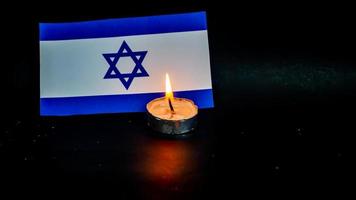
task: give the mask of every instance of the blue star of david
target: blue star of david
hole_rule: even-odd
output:
[[[114,79],[118,78],[122,83],[126,89],[127,90],[128,90],[132,82],[135,77],[144,77],[149,76],[149,75],[142,65],[142,63],[147,53],[147,51],[139,51],[133,52],[125,41],[123,41],[123,42],[119,49],[117,53],[111,53],[103,54],[104,57],[109,65],[109,68],[104,77],[104,79]],[[131,57],[135,64],[135,66],[132,72],[133,73],[121,73],[117,67],[118,60],[122,57]]]

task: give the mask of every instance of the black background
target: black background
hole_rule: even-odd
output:
[[[355,157],[352,137],[355,132],[355,88],[356,84],[354,13],[352,5],[302,2],[276,3],[240,2],[230,3],[223,1],[211,3],[200,1],[116,1],[84,2],[53,1],[49,2],[23,4],[18,2],[10,3],[3,7],[10,13],[2,13],[2,64],[4,87],[2,98],[3,123],[0,135],[1,177],[6,186],[2,191],[22,191],[28,189],[31,193],[42,194],[48,190],[53,194],[64,194],[69,191],[87,195],[97,194],[101,195],[112,194],[119,199],[175,199],[228,198],[249,195],[278,196],[287,192],[288,196],[315,194],[345,194],[352,187],[353,161]],[[38,23],[87,20],[187,12],[207,10],[209,40],[215,108],[200,111],[199,124],[194,137],[183,140],[170,140],[150,136],[143,113],[83,116],[60,118],[39,118],[39,60]]]

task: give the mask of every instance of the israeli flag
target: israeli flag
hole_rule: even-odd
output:
[[[131,112],[141,112],[146,110],[146,104],[153,99],[164,96],[165,85],[165,72],[170,76],[175,97],[184,97],[192,100],[201,108],[208,108],[213,107],[213,101],[206,16],[205,12],[190,13],[104,20],[64,23],[40,23],[40,115],[45,116],[59,116],[85,114]]]

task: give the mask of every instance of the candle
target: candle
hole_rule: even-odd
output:
[[[165,97],[157,98],[149,102],[146,107],[148,115],[148,125],[154,130],[167,135],[182,136],[195,129],[197,123],[197,119],[198,109],[194,102],[188,99],[184,98],[178,98],[174,97],[169,76],[170,75],[166,74],[166,90]]]

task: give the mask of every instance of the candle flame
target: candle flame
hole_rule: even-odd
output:
[[[173,94],[170,80],[168,73],[166,73],[166,91],[165,96],[166,98],[171,100],[172,102],[174,97]]]

